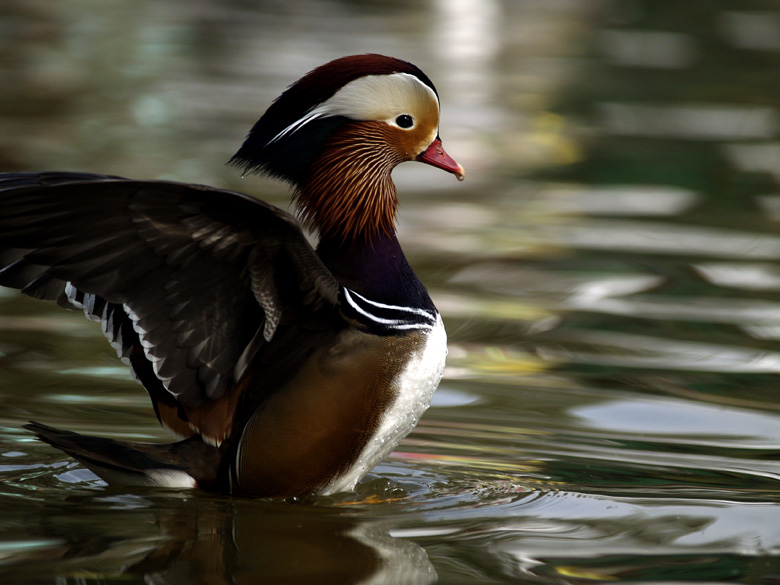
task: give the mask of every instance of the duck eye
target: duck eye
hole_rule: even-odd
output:
[[[407,129],[412,127],[414,123],[414,119],[410,115],[406,114],[402,114],[397,117],[395,121],[400,128]]]

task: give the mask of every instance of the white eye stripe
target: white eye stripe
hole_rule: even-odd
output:
[[[321,105],[313,109],[308,111],[304,116],[285,128],[271,139],[268,141],[267,145],[272,144],[286,135],[294,132],[306,124],[325,115],[324,111],[319,111]]]
[[[362,77],[349,82],[328,99],[310,109],[300,118],[282,130],[266,143],[269,145],[288,135],[297,131],[311,122],[320,118],[334,116],[342,116],[355,120],[366,121],[370,120],[391,122],[396,126],[395,119],[401,114],[409,114],[415,121],[418,117],[409,112],[416,110],[424,111],[433,107],[438,115],[438,99],[434,91],[415,76],[407,73],[395,73],[388,75],[371,75]]]

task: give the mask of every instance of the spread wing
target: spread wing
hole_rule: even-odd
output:
[[[63,306],[83,309],[88,317],[102,322],[104,333],[149,392],[161,422],[183,437],[200,432],[207,441],[219,443],[228,435],[247,366],[262,347],[273,340],[275,332],[287,313],[333,315],[338,302],[338,284],[308,243],[295,219],[284,211],[243,194],[182,183],[128,180],[116,177],[75,173],[0,174],[0,285],[16,288],[33,297],[58,301]]]

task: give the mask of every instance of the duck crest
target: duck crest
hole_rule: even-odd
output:
[[[258,172],[287,181],[299,188],[306,175],[306,171],[320,155],[327,139],[351,119],[343,115],[316,116],[317,108],[335,95],[339,90],[355,80],[368,76],[383,76],[401,73],[413,76],[436,95],[435,87],[428,77],[416,66],[403,60],[376,54],[364,54],[339,58],[313,70],[292,85],[273,103],[251,129],[241,147],[228,163],[242,168],[244,173]]]

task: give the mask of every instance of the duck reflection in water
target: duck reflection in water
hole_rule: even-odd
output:
[[[68,524],[52,523],[48,516],[40,516],[41,542],[58,543],[39,551],[40,559],[29,557],[26,572],[37,577],[36,570],[56,561],[58,582],[103,583],[116,579],[158,585],[172,583],[227,585],[266,583],[334,584],[367,583],[377,584],[430,583],[436,580],[436,573],[424,550],[414,542],[389,535],[391,525],[377,520],[354,518],[353,511],[339,506],[318,506],[246,499],[222,499],[205,496],[181,498],[139,496],[109,489],[105,497],[72,495],[62,506],[77,506],[91,523],[92,533],[74,532]],[[119,512],[122,522],[100,520],[116,519]],[[35,532],[35,522],[28,529]]]

